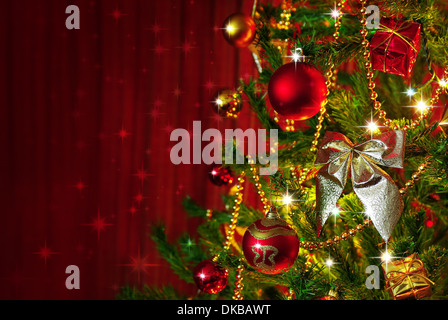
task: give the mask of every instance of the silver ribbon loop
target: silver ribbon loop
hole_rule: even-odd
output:
[[[387,132],[374,139],[355,145],[344,135],[334,132],[326,132],[321,145],[318,150],[315,165],[325,165],[318,171],[316,179],[316,195],[317,205],[316,209],[319,214],[318,227],[318,235],[330,215],[334,212],[338,200],[342,194],[349,175],[351,176],[354,191],[362,202],[366,213],[384,240],[388,241],[404,207],[398,188],[388,174],[377,165],[399,168],[403,168],[405,132],[397,130]]]

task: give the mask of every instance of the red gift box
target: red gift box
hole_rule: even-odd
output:
[[[370,45],[372,69],[399,75],[406,77],[410,74],[419,52],[420,48],[420,24],[407,21],[397,21],[392,19],[384,18],[381,21],[380,27],[373,36]]]

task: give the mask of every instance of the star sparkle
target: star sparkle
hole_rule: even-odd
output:
[[[341,11],[337,9],[336,3],[335,2],[334,7],[331,11],[332,12],[326,13],[323,14],[325,15],[330,15],[335,21],[343,15],[345,14],[341,12]]]
[[[161,25],[156,22],[153,22],[155,23],[151,25],[151,27],[145,29],[147,30],[151,30],[155,37],[157,37],[161,31],[165,31],[169,29],[167,29],[162,27]]]
[[[306,56],[302,54],[304,53],[303,52],[302,48],[296,48],[295,46],[294,50],[291,51],[291,55],[286,57],[292,59],[295,64],[296,67],[298,62],[299,63],[305,61]]]
[[[181,246],[187,249],[190,254],[192,247],[196,246],[196,243],[189,237],[188,237],[185,242],[180,242]]]
[[[371,139],[373,139],[374,132],[375,133],[383,126],[379,126],[377,123],[377,121],[374,121],[373,116],[373,111],[371,111],[371,114],[370,121],[367,121],[367,124],[364,126],[358,126],[360,127],[367,128],[367,131],[370,132]]]
[[[141,204],[144,199],[147,199],[147,197],[144,197],[142,193],[140,192],[135,196],[133,197],[134,199],[137,203],[140,208],[140,206]]]
[[[158,43],[153,50],[154,51],[156,52],[160,60],[161,55],[166,51],[168,51],[168,49],[167,49],[159,43]]]
[[[384,251],[380,251],[381,255],[379,256],[371,257],[369,258],[377,259],[381,259],[381,263],[385,263],[385,268],[387,274],[387,264],[391,262],[394,259],[400,259],[403,257],[395,256],[394,256],[392,251],[388,250],[387,245],[387,241],[386,243],[385,249]]]
[[[132,268],[132,273],[137,271],[137,278],[140,283],[140,281],[142,272],[146,274],[147,274],[147,268],[150,267],[161,266],[158,264],[154,264],[148,263],[147,258],[148,260],[148,256],[142,257],[140,250],[140,245],[138,248],[137,256],[130,256],[130,263],[126,264],[121,264],[120,266],[128,267]]]
[[[51,249],[47,247],[47,242],[45,239],[44,246],[39,248],[41,249],[40,250],[36,252],[32,253],[40,256],[40,258],[44,259],[45,265],[46,267],[47,263],[47,259],[49,259],[52,255],[59,254],[59,252],[55,252],[51,251]]]
[[[88,186],[84,184],[85,183],[80,180],[77,184],[74,185],[75,188],[81,193],[82,193],[82,191]]]
[[[335,261],[335,260],[331,258],[330,251],[328,254],[328,258],[326,259],[324,263],[322,263],[320,264],[325,264],[328,269],[329,277],[330,281],[331,279],[331,268],[335,266],[333,265],[340,264],[340,263]]]
[[[204,87],[208,90],[209,94],[214,87],[215,87],[215,83],[211,80],[208,80],[204,85]]]
[[[416,107],[418,112],[419,110],[420,114],[421,119],[423,119],[423,114],[429,106],[425,100],[424,102],[422,98],[419,102],[418,100]]]
[[[105,218],[100,216],[100,211],[98,208],[97,217],[92,220],[92,223],[88,224],[81,224],[84,226],[90,226],[94,230],[97,232],[97,239],[99,242],[100,238],[100,233],[105,230],[107,226],[113,226],[113,224],[106,223],[106,219]]]
[[[118,22],[122,17],[128,15],[124,13],[122,13],[118,8],[114,8],[116,9],[111,13],[107,15],[114,17],[112,18],[114,18],[116,23],[118,23]]]
[[[294,199],[293,195],[289,194],[289,188],[287,184],[286,189],[286,193],[284,194],[282,194],[280,199],[273,199],[270,201],[279,202],[281,203],[280,206],[286,206],[288,214],[289,212],[290,206],[294,206],[294,202],[302,201],[303,200]]]
[[[147,173],[147,172],[144,168],[143,164],[142,164],[140,169],[137,170],[137,173],[136,173],[132,175],[136,177],[140,180],[142,187],[144,182],[148,177],[153,176],[153,174]]]
[[[341,215],[341,212],[344,212],[339,209],[341,208],[336,207],[332,212],[333,218],[334,216],[334,224],[335,226],[337,222],[337,218]]]
[[[117,133],[115,134],[118,135],[121,139],[123,144],[125,138],[126,138],[130,135],[132,134],[130,133],[122,126],[121,130]]]
[[[131,216],[134,216],[137,212],[138,211],[136,207],[133,205],[132,205],[130,209],[127,210],[131,213]]]
[[[166,113],[161,113],[159,108],[155,107],[151,110],[152,111],[148,113],[152,119],[154,123],[160,118],[160,116],[164,115]]]
[[[416,93],[415,89],[411,88],[413,87],[410,87],[406,90],[405,94],[409,96],[411,99]]]
[[[183,44],[181,44],[183,45],[177,48],[182,49],[182,50],[184,54],[185,59],[186,57],[191,50],[197,48],[193,46],[189,41],[185,40]]]

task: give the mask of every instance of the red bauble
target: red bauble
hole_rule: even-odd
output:
[[[223,24],[223,34],[228,43],[236,47],[246,47],[250,45],[253,41],[255,37],[256,31],[256,25],[253,19],[249,16],[241,13],[237,13],[233,14],[226,19]]]
[[[210,181],[214,184],[218,186],[228,185],[232,183],[234,178],[230,169],[222,166],[223,165],[215,165],[210,169],[209,174]]]
[[[284,65],[277,69],[270,79],[268,90],[268,94],[269,100],[272,106],[277,113],[289,119],[296,120],[305,120],[310,118],[317,114],[320,110],[323,102],[326,98],[327,90],[324,77],[317,69],[310,65],[305,63],[298,63],[292,62]]]
[[[223,267],[217,265],[211,260],[204,260],[195,267],[193,271],[193,277],[196,284],[199,289],[203,292],[210,294],[214,294],[218,293],[223,290],[226,286],[228,281],[228,270]]]
[[[293,229],[284,220],[280,219],[276,213],[271,211],[267,217],[258,220],[248,227],[243,238],[243,252],[248,263],[258,271],[267,274],[277,274],[285,271],[294,264],[298,254],[300,245],[297,235]]]

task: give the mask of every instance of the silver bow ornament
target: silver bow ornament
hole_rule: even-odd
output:
[[[374,139],[355,145],[346,137],[342,134],[334,132],[326,132],[322,142],[318,150],[315,165],[324,165],[318,172],[316,178],[316,191],[317,211],[320,215],[318,221],[318,234],[320,234],[323,226],[330,215],[334,212],[337,202],[343,191],[349,175],[351,176],[354,191],[364,206],[365,213],[371,220],[383,239],[387,242],[391,235],[395,225],[399,219],[404,206],[399,190],[390,176],[377,165],[396,168],[402,168],[404,158],[405,132],[397,130],[387,132]]]

